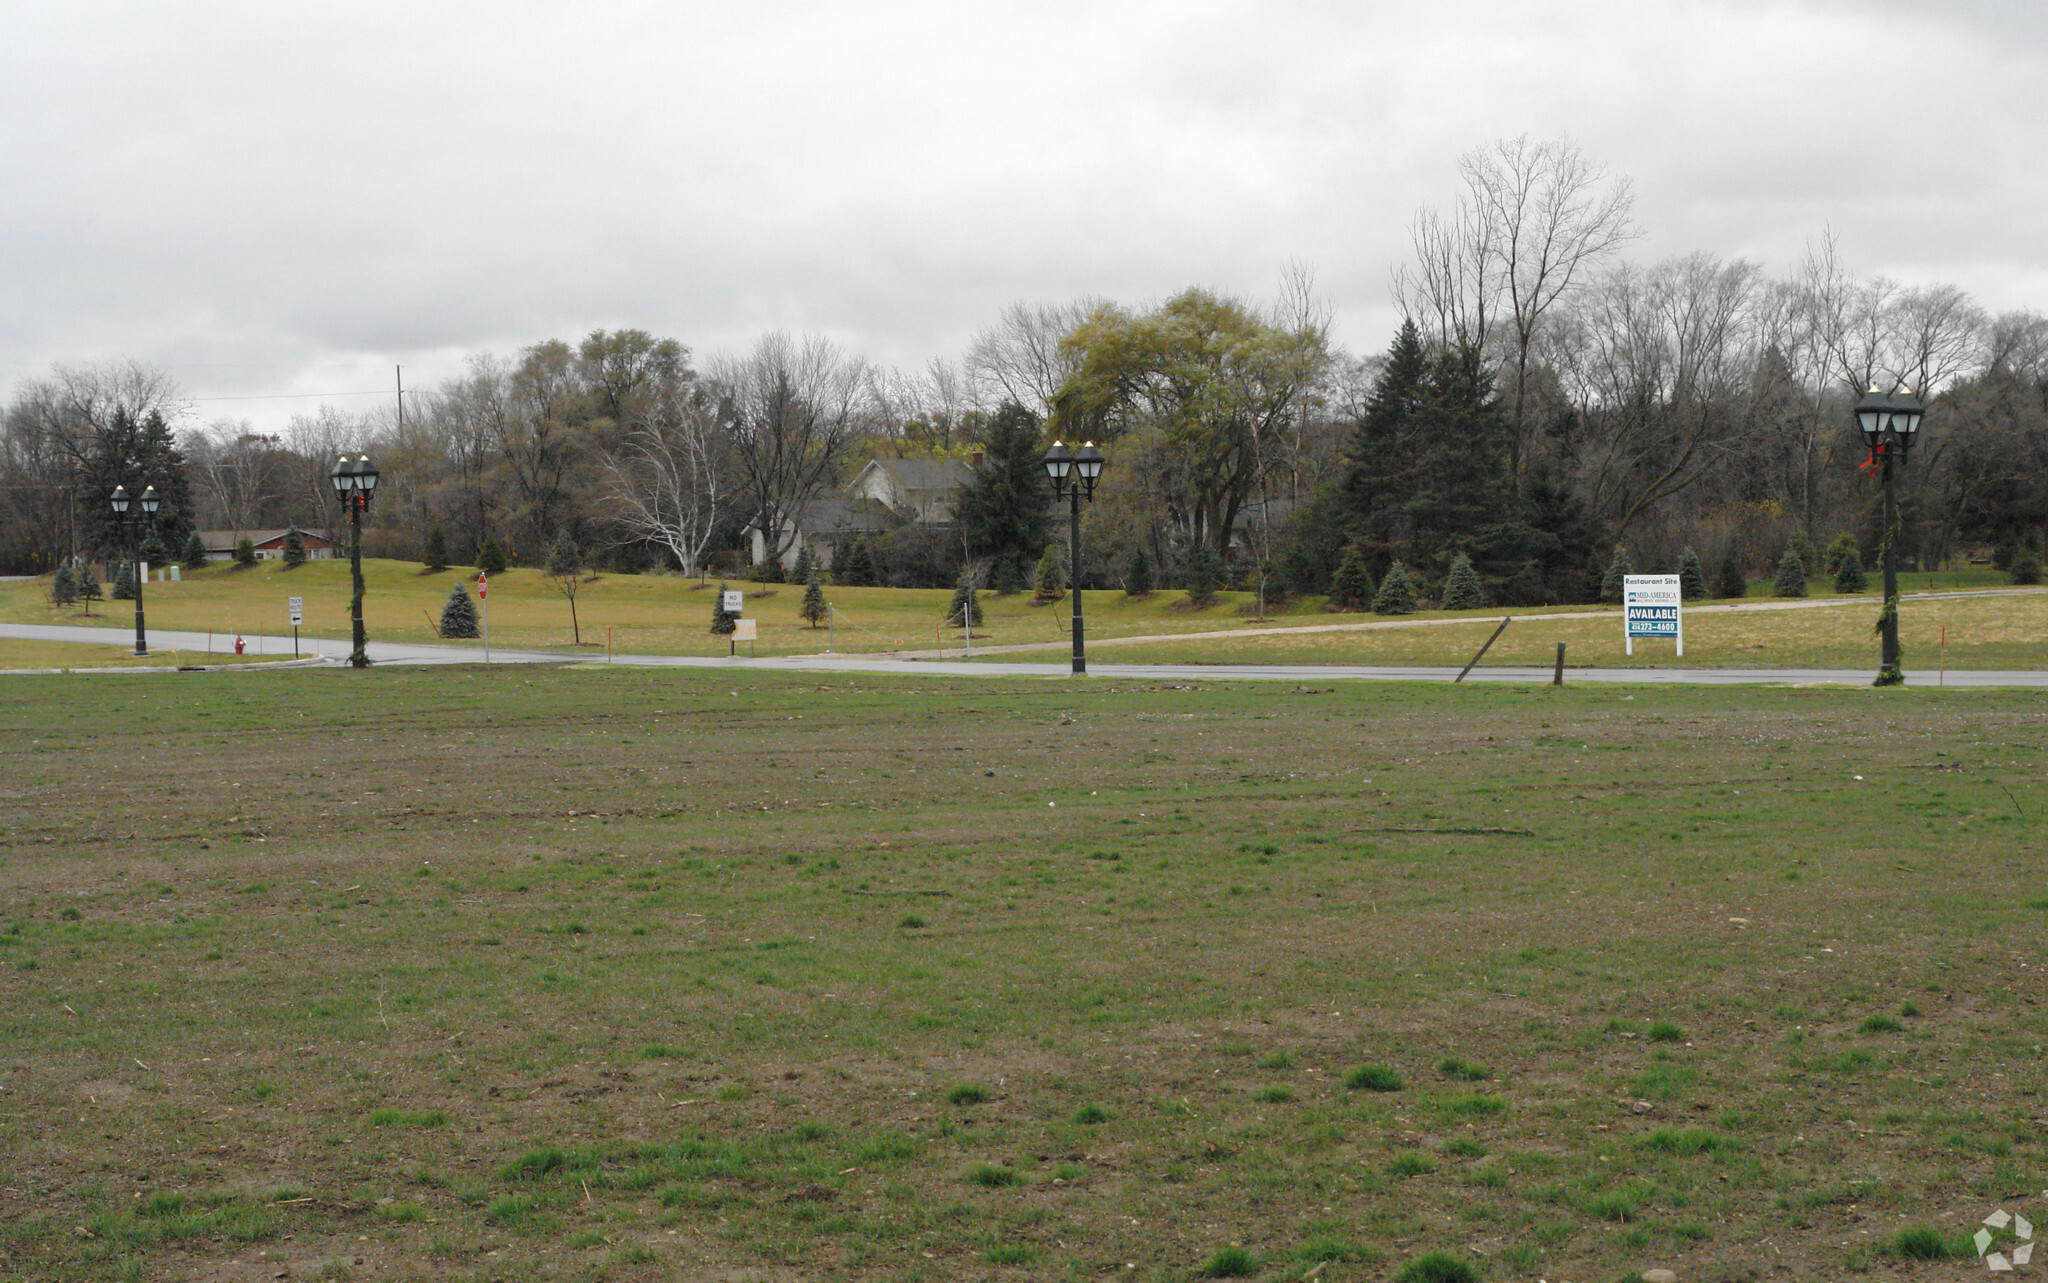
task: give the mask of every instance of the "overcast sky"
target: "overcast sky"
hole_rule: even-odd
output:
[[[1699,248],[1787,273],[1826,226],[1858,273],[1961,284],[1992,310],[2048,307],[2048,5],[2039,0],[1428,0],[1331,2],[733,3],[109,3],[9,4],[0,63],[0,391],[63,363],[132,358],[167,368],[195,401],[196,419],[249,418],[266,429],[353,392],[439,383],[473,354],[627,325],[682,340],[702,359],[776,328],[823,333],[877,362],[913,368],[960,352],[1007,302],[1099,295],[1142,304],[1194,284],[1265,299],[1290,259],[1311,265],[1349,349],[1379,351],[1396,323],[1388,285],[1417,207],[1455,198],[1458,155],[1499,138],[1565,136],[1635,186],[1642,260]]]

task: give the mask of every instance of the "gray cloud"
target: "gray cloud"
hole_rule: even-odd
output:
[[[1647,0],[1393,6],[1109,3],[961,6],[894,2],[853,6],[96,4],[33,7],[0,53],[0,377],[34,376],[54,361],[128,356],[169,365],[195,397],[336,391],[405,362],[412,383],[459,373],[462,354],[632,324],[708,349],[744,346],[766,328],[814,329],[889,364],[954,354],[1008,300],[1097,294],[1144,301],[1192,284],[1263,295],[1290,258],[1313,263],[1353,348],[1378,349],[1394,321],[1387,285],[1416,206],[1452,199],[1459,153],[1501,136],[1566,134],[1635,183],[1646,256],[1702,248],[1787,269],[1826,225],[1859,270],[1963,284],[1993,309],[2048,304],[2041,84],[2048,19],[2039,5]],[[200,406],[272,424],[316,402],[250,400]]]

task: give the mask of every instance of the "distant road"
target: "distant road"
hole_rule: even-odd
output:
[[[756,671],[797,671],[912,675],[1061,677],[1069,674],[1069,662],[967,662],[886,655],[849,654],[745,658],[614,655],[610,662],[623,665]],[[1141,680],[1256,680],[1310,683],[1340,680],[1446,682],[1457,676],[1457,667],[1322,665],[1089,664],[1089,676]],[[1752,684],[1869,684],[1875,670],[1774,669],[1566,668],[1566,683],[1747,685]],[[1915,686],[1994,687],[2048,687],[2048,670],[1930,670],[1907,670],[1908,683]],[[365,650],[375,665],[481,664],[482,652],[474,647],[370,642]],[[113,628],[0,624],[0,638],[133,648],[133,631]],[[606,663],[601,654],[492,648],[493,664]],[[207,648],[209,634],[151,628],[146,635],[152,652],[182,651],[188,661]],[[1554,671],[1548,667],[1479,667],[1465,679],[1470,682],[1548,683]],[[300,653],[344,668],[351,643],[329,639],[302,639]],[[244,634],[250,653],[290,654],[291,637]],[[218,632],[209,638],[217,654],[229,648]],[[267,664],[236,668],[240,672],[262,672]]]

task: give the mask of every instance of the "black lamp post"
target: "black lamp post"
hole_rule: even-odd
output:
[[[1872,388],[1856,406],[1856,417],[1874,458],[1881,462],[1883,532],[1881,542],[1885,600],[1879,622],[1881,637],[1881,668],[1873,684],[1880,687],[1903,684],[1897,621],[1896,542],[1899,526],[1894,491],[1894,455],[1903,466],[1915,441],[1923,412],[1922,403],[1908,390],[1889,397]]]
[[[1072,673],[1078,675],[1086,673],[1081,585],[1082,572],[1080,522],[1080,501],[1084,496],[1092,501],[1094,489],[1105,465],[1105,458],[1092,442],[1086,443],[1078,452],[1070,452],[1056,440],[1043,458],[1043,464],[1053,484],[1056,499],[1067,496],[1070,500],[1070,543],[1072,610]]]
[[[343,454],[329,475],[348,516],[351,529],[351,546],[353,650],[349,662],[354,668],[365,668],[371,663],[365,652],[366,640],[363,613],[364,585],[360,562],[360,519],[374,492],[380,473],[366,454],[353,461]]]
[[[139,497],[132,501],[124,486],[117,486],[110,497],[111,508],[128,529],[135,598],[135,656],[147,656],[144,608],[144,569],[139,560],[139,527],[147,520],[153,520],[161,505],[161,499],[152,486],[147,485]],[[130,517],[131,503],[140,511]]]

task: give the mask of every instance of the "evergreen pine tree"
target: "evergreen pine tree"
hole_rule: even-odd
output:
[[[188,538],[183,557],[183,564],[186,569],[197,570],[204,568],[209,560],[204,541],[196,530]]]
[[[288,569],[293,569],[303,565],[307,558],[303,537],[294,525],[285,533],[282,557],[283,564]]]
[[[949,626],[976,628],[982,626],[982,612],[971,573],[963,573],[958,580],[949,605],[945,622]]]
[[[1787,547],[1798,554],[1803,569],[1821,564],[1821,554],[1810,535],[1803,530],[1795,530],[1788,540]]]
[[[467,590],[467,581],[458,581],[451,588],[439,620],[439,634],[444,639],[476,638],[480,636],[480,620],[477,607]]]
[[[1149,597],[1154,591],[1153,576],[1149,561],[1142,546],[1134,551],[1126,577],[1125,590],[1127,596],[1135,598]]]
[[[1622,604],[1625,577],[1632,573],[1632,566],[1623,545],[1616,544],[1612,557],[1601,579],[1600,590],[1600,601],[1605,604]]]
[[[1042,604],[1061,599],[1065,594],[1066,585],[1060,550],[1057,545],[1047,545],[1037,565],[1034,577],[1033,603]]]
[[[1289,547],[1282,557],[1283,572],[1292,591],[1300,595],[1313,595],[1320,586],[1320,570],[1314,553],[1302,543],[1298,542]]]
[[[426,537],[423,553],[422,562],[425,570],[436,573],[446,570],[448,565],[448,558],[445,534],[439,523],[431,526]]]
[[[86,615],[90,615],[91,603],[101,599],[102,593],[101,583],[89,564],[79,567],[77,575],[77,594],[80,601],[84,603]]]
[[[1007,557],[998,559],[995,566],[993,585],[994,591],[1000,596],[1011,596],[1023,590],[1024,579],[1016,560]]]
[[[76,575],[71,567],[67,564],[60,567],[53,578],[51,589],[52,604],[59,607],[66,607],[74,604],[78,595]]]
[[[1804,565],[1798,552],[1789,546],[1779,559],[1773,589],[1774,595],[1783,598],[1802,598],[1808,595]]]
[[[1372,603],[1373,613],[1385,615],[1403,615],[1415,613],[1417,608],[1417,595],[1412,581],[1401,562],[1394,562],[1379,586]]]
[[[864,536],[854,542],[847,555],[843,575],[838,576],[840,582],[849,586],[874,586],[876,577],[874,558],[867,540]]]
[[[1332,578],[1330,597],[1332,603],[1345,610],[1360,611],[1367,609],[1374,601],[1376,590],[1370,571],[1358,549],[1354,546],[1346,549]]]
[[[814,629],[823,625],[829,616],[830,607],[823,593],[818,569],[814,561],[808,570],[804,595],[798,613]]]
[[[1465,610],[1482,608],[1487,604],[1486,595],[1469,557],[1460,552],[1455,558],[1445,582],[1441,605],[1444,610]]]
[[[953,499],[952,510],[955,527],[964,534],[969,557],[1004,559],[1022,568],[1051,536],[1048,518],[1050,488],[1044,468],[1039,419],[1033,412],[1014,402],[1005,402],[988,417],[982,436],[982,462],[968,473]]]
[[[1602,586],[1606,576],[1607,565],[1596,549],[1589,550],[1587,563],[1580,586],[1580,604],[1597,604],[1603,600]]]
[[[726,584],[722,579],[712,600],[713,609],[710,632],[715,635],[726,636],[736,631],[736,622],[739,617],[737,613],[724,611],[723,604]]]
[[[1840,534],[1830,544],[1825,554],[1824,573],[1831,577],[1839,575],[1844,560],[1854,560],[1861,566],[1861,550],[1853,533],[1845,531]]]
[[[1833,580],[1835,592],[1845,594],[1864,593],[1869,585],[1861,563],[1860,555],[1847,555],[1839,558]]]
[[[477,554],[477,566],[479,571],[488,575],[498,575],[503,573],[507,567],[507,554],[494,533],[488,532],[484,535]]]
[[[1731,548],[1725,556],[1717,577],[1714,594],[1716,598],[1723,599],[1741,598],[1746,596],[1748,591],[1748,581],[1736,551]]]
[[[1687,545],[1680,559],[1678,574],[1680,581],[1681,596],[1683,600],[1702,600],[1707,594],[1703,567],[1695,550]]]
[[[247,536],[242,536],[238,541],[235,554],[235,563],[241,567],[253,567],[258,561],[252,540]]]
[[[1188,603],[1198,607],[1207,606],[1215,600],[1221,579],[1221,572],[1212,553],[1204,540],[1197,539],[1190,545],[1186,595]]]
[[[2022,544],[2014,553],[2010,561],[2009,575],[2014,585],[2035,585],[2041,583],[2042,559],[2030,544]]]
[[[816,559],[809,540],[803,540],[797,560],[791,572],[790,582],[810,584],[816,567]]]
[[[116,600],[133,600],[136,596],[136,587],[135,568],[133,563],[124,561],[118,564],[110,596]]]

